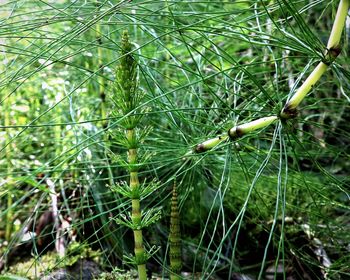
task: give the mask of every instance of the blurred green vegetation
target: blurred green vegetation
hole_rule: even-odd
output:
[[[92,250],[100,250],[99,266],[106,272],[116,268],[126,270],[131,267],[122,256],[133,253],[132,232],[115,223],[112,218],[130,211],[129,203],[109,188],[129,179],[120,159],[127,151],[112,141],[110,133],[121,128],[123,116],[114,115],[111,99],[116,68],[120,60],[120,42],[122,31],[128,30],[132,44],[132,54],[138,63],[138,80],[146,98],[140,106],[151,130],[139,149],[141,154],[150,155],[140,174],[140,181],[160,180],[160,188],[142,201],[141,208],[162,207],[162,219],[145,231],[146,248],[158,247],[148,264],[148,271],[160,277],[168,277],[168,243],[171,190],[175,178],[177,183],[180,209],[184,277],[206,279],[236,279],[240,273],[258,279],[349,279],[350,232],[349,213],[350,119],[349,24],[343,32],[341,54],[301,105],[296,119],[274,125],[233,142],[228,141],[208,152],[201,154],[192,153],[195,145],[226,131],[234,125],[279,112],[288,98],[298,88],[321,58],[325,48],[339,1],[129,1],[32,1],[17,0],[1,2],[0,47],[1,53],[0,80],[0,266],[13,265],[30,256],[33,263],[53,252],[58,239],[57,230],[61,230],[66,242],[76,239]],[[58,226],[51,220],[57,198]]]

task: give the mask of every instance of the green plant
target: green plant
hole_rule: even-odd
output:
[[[183,253],[183,272],[204,279],[229,279],[239,273],[263,279],[268,277],[302,279],[349,278],[348,260],[349,226],[349,103],[350,75],[348,26],[343,34],[339,57],[337,46],[326,42],[335,19],[339,1],[282,0],[278,1],[101,1],[34,1],[14,0],[1,3],[0,50],[4,58],[0,68],[0,222],[1,262],[5,257],[14,262],[15,245],[22,240],[24,231],[34,232],[37,219],[52,206],[51,193],[46,184],[49,179],[55,183],[55,191],[58,197],[58,213],[76,233],[79,241],[101,251],[101,265],[108,270],[121,265],[121,256],[134,250],[132,231],[113,222],[132,223],[129,187],[130,170],[137,167],[140,188],[149,187],[142,182],[157,178],[161,183],[156,192],[141,198],[140,210],[156,207],[169,208],[171,193],[168,187],[176,176],[180,193],[178,207],[181,212],[181,237]],[[125,28],[134,40],[130,53],[137,63],[137,89],[141,91],[140,102],[125,114],[117,109],[126,102],[117,102],[114,114],[107,114],[110,99],[103,100],[103,92],[109,92],[108,85],[115,80],[113,69],[126,55],[114,55],[121,48],[120,37]],[[162,220],[142,230],[144,249],[156,244],[160,249],[148,260],[150,273],[168,275],[169,224]],[[137,165],[132,167],[127,158],[126,121],[141,118],[134,130],[135,134],[149,133],[137,146]],[[46,254],[33,237],[25,243],[31,249],[21,252],[35,255],[35,262]],[[43,243],[45,250],[53,247],[57,229],[48,227],[49,241]],[[6,220],[15,222],[9,242],[4,242],[7,224]],[[120,182],[119,193],[110,191],[113,182]],[[343,1],[342,18],[346,13],[347,2]],[[108,137],[107,130],[117,138]],[[8,177],[14,184],[6,185]]]
[[[156,189],[158,185],[154,182],[150,184],[140,183],[138,173],[140,169],[144,164],[138,150],[148,133],[148,128],[141,127],[141,120],[146,108],[141,108],[142,104],[143,93],[138,89],[137,74],[137,63],[131,54],[132,50],[129,40],[128,33],[125,31],[122,36],[120,65],[116,70],[116,78],[112,100],[114,104],[113,116],[120,118],[120,125],[123,130],[118,132],[113,135],[117,143],[127,149],[127,160],[122,162],[123,166],[128,170],[130,179],[128,183],[120,183],[112,189],[130,199],[131,205],[131,213],[115,219],[117,223],[124,225],[133,230],[134,238],[134,252],[135,256],[132,260],[138,268],[139,279],[147,279],[146,266],[146,262],[149,256],[144,247],[143,235],[142,230],[158,220],[161,212],[157,209],[152,209],[145,211],[141,211],[141,199],[148,195]]]
[[[174,280],[181,279],[182,259],[181,239],[180,222],[180,218],[178,204],[178,197],[176,187],[176,183],[174,183],[173,188],[171,202],[170,232],[169,235],[169,247],[170,267],[171,273],[170,278]]]
[[[203,152],[212,149],[222,142],[228,139],[235,140],[246,135],[246,134],[262,128],[265,128],[279,119],[284,120],[296,117],[297,112],[296,111],[297,107],[314,86],[337,57],[341,51],[340,41],[342,32],[344,28],[345,22],[349,8],[350,2],[347,0],[341,0],[339,4],[337,12],[325,52],[320,54],[321,60],[314,70],[284,106],[279,115],[259,118],[259,119],[230,128],[227,133],[206,141],[200,144],[195,147],[195,152]]]

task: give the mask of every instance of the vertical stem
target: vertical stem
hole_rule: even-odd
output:
[[[135,263],[137,263],[139,280],[147,280],[146,266],[147,256],[143,241],[143,236],[142,229],[145,225],[142,220],[142,215],[140,205],[141,193],[140,189],[142,186],[139,181],[138,174],[138,146],[141,141],[135,129],[140,123],[140,118],[136,117],[132,114],[140,104],[140,93],[138,88],[137,71],[137,63],[131,54],[132,47],[129,40],[127,31],[124,31],[122,36],[121,45],[121,50],[120,63],[116,70],[116,77],[114,94],[112,101],[115,103],[116,115],[125,117],[121,124],[124,128],[124,132],[121,136],[123,145],[127,150],[127,159],[129,175],[130,178],[129,183],[128,194],[122,193],[131,199],[131,222],[128,221],[127,226],[133,230],[134,242]]]
[[[143,260],[144,258],[145,253],[143,245],[143,238],[142,231],[140,230],[134,230],[134,236],[135,246],[134,250],[135,254],[136,262],[140,261],[141,262],[137,264],[138,270],[138,275],[140,280],[145,280],[147,279],[146,266]]]
[[[138,163],[137,154],[137,149],[134,144],[137,141],[134,129],[127,129],[126,132],[126,137],[129,144],[128,155],[128,162],[131,166],[130,177],[130,181],[129,185],[132,193],[137,193],[140,186],[138,175],[138,171],[133,166]],[[145,262],[145,250],[143,244],[143,235],[141,229],[133,230],[134,236],[134,241],[135,245],[134,247],[135,259],[138,267],[138,271],[139,279],[147,279],[146,267]],[[131,200],[132,211],[131,218],[133,223],[137,228],[141,228],[141,217],[140,198],[136,197]]]
[[[180,219],[178,205],[178,201],[176,188],[176,184],[174,183],[172,196],[171,203],[171,207],[170,230],[169,238],[170,248],[170,254],[169,252],[170,260],[170,267],[171,271],[170,278],[172,280],[177,280],[182,279],[180,275],[182,266],[181,251],[181,240],[180,223]]]
[[[102,121],[102,126],[105,127],[106,125],[106,106],[105,83],[103,76],[102,76],[104,68],[104,65],[102,57],[102,35],[101,26],[100,22],[97,22],[96,27],[96,40],[98,45],[97,50],[97,58],[99,70],[98,83],[98,92],[101,100],[100,109]],[[96,2],[98,13],[100,13],[100,6],[101,4],[99,0],[96,1]]]
[[[7,199],[7,206],[6,221],[5,238],[8,242],[10,240],[12,232],[13,208],[12,210],[13,204],[13,195],[11,175],[12,171],[11,154],[12,149],[12,145],[10,144],[6,144],[10,142],[11,136],[9,131],[8,129],[5,135],[5,144],[6,146],[5,150],[7,165],[7,186],[8,190]],[[10,114],[11,108],[11,101],[12,99],[10,94],[4,101],[4,125],[9,127],[11,118]]]

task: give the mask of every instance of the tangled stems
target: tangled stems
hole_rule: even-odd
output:
[[[350,0],[341,0],[338,7],[337,12],[329,39],[327,45],[325,53],[322,60],[290,99],[284,106],[278,116],[263,117],[253,121],[236,126],[228,130],[228,133],[205,141],[199,144],[194,148],[194,152],[199,153],[207,151],[211,149],[230,138],[232,141],[258,129],[262,129],[268,126],[278,119],[284,120],[294,118],[297,113],[297,108],[313,87],[315,85],[341,52],[340,41],[350,3]]]

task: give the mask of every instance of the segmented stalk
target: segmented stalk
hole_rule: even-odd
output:
[[[140,229],[133,229],[135,243],[134,248],[135,258],[138,268],[139,275],[140,279],[146,279],[145,254],[143,243],[143,236],[141,228],[141,220],[142,218],[141,213],[140,202],[140,198],[141,197],[137,196],[131,199],[132,208],[131,219],[135,227]],[[140,184],[138,177],[138,171],[133,169],[132,166],[134,166],[138,163],[137,156],[137,148],[132,148],[134,145],[131,143],[136,143],[137,141],[134,129],[126,130],[126,136],[127,140],[130,144],[130,148],[128,150],[128,162],[131,166],[130,173],[130,177],[129,186],[132,193],[139,193]]]
[[[340,53],[341,49],[340,42],[342,31],[344,27],[345,21],[350,4],[350,0],[341,0],[339,4],[337,12],[329,39],[327,45],[324,59],[320,62],[309,76],[292,97],[285,105],[280,115],[281,118],[286,119],[294,117],[296,114],[296,110],[299,105],[305,97],[319,80]]]
[[[181,279],[180,275],[182,267],[181,248],[181,241],[180,220],[178,204],[178,198],[176,188],[176,183],[174,183],[171,204],[170,230],[169,238],[170,248],[170,265],[171,273],[170,278],[173,280]]]
[[[195,147],[194,152],[199,153],[208,151],[228,139],[234,140],[257,129],[266,127],[273,123],[278,118],[282,120],[293,118],[296,116],[298,107],[305,97],[319,80],[340,53],[341,49],[340,42],[342,33],[350,4],[350,0],[340,0],[337,12],[329,39],[327,45],[323,60],[319,63],[308,77],[291,98],[285,105],[279,115],[277,116],[264,117],[254,121],[245,123],[234,127],[228,130],[228,133],[205,141],[199,144]]]
[[[138,176],[138,166],[139,162],[138,155],[138,146],[141,140],[136,129],[140,122],[140,118],[135,111],[140,104],[141,95],[137,87],[136,62],[130,53],[131,49],[131,45],[128,38],[128,33],[125,31],[122,36],[121,53],[120,64],[117,69],[116,76],[115,91],[113,97],[113,101],[117,110],[114,115],[124,118],[120,123],[124,130],[124,135],[117,135],[118,142],[122,144],[127,150],[127,163],[129,174],[129,184],[127,193],[122,193],[131,199],[131,222],[125,224],[133,230],[134,240],[134,252],[135,256],[134,260],[138,268],[138,275],[140,280],[147,280],[146,265],[147,255],[144,247],[142,229],[143,225],[140,204],[140,198],[141,188]]]
[[[232,128],[228,130],[227,135],[222,135],[212,139],[207,140],[203,143],[199,144],[195,147],[195,152],[199,153],[207,151],[211,149],[219,144],[229,138],[232,140],[235,140],[243,136],[256,130],[264,128],[268,126],[277,120],[279,118],[276,116],[268,116],[270,117],[265,117],[249,122],[239,125],[235,126]]]

